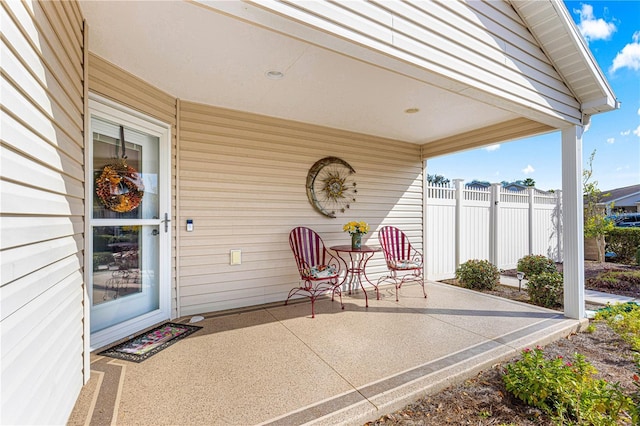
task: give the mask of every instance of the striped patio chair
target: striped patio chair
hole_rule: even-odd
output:
[[[389,274],[380,278],[377,284],[378,286],[384,282],[394,283],[396,291],[396,301],[398,301],[398,291],[405,282],[413,281],[419,283],[422,287],[423,292],[425,299],[427,296],[422,272],[423,268],[423,256],[419,251],[413,248],[408,238],[404,232],[397,228],[392,226],[385,226],[380,229],[378,236],[385,258]],[[377,285],[375,290],[378,292]]]
[[[301,285],[292,289],[289,293],[285,305],[292,296],[299,294],[311,298],[312,318],[316,317],[314,305],[317,298],[326,293],[331,292],[333,302],[336,292],[339,296],[342,309],[344,309],[341,296],[340,263],[326,248],[320,236],[310,228],[302,227],[296,227],[290,233],[289,240],[300,275]]]

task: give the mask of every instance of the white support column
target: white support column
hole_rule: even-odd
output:
[[[585,317],[584,270],[583,200],[582,181],[582,139],[583,129],[580,125],[562,130],[562,205],[563,238],[564,258],[563,266],[564,276],[564,315],[569,318],[581,319]]]
[[[427,174],[428,164],[428,160],[423,160],[422,163],[422,205],[422,250],[424,258],[423,274],[426,280],[431,276],[431,262],[429,261],[431,253],[428,250],[427,243],[428,239],[427,230],[428,190]]]

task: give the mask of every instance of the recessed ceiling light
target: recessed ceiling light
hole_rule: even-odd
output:
[[[404,111],[405,113],[410,114],[414,114],[418,112],[419,112],[419,108],[415,108],[409,108]]]
[[[285,76],[284,75],[282,72],[274,70],[270,70],[265,73],[266,77],[270,79],[277,80],[281,79]]]

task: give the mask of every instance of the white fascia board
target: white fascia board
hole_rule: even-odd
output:
[[[581,104],[581,109],[583,113],[588,115],[592,115],[603,112],[614,110],[620,108],[620,103],[616,99],[609,96],[585,102]]]
[[[552,5],[556,11],[559,18],[574,46],[579,50],[588,74],[595,80],[603,94],[603,97],[597,100],[593,100],[582,104],[583,113],[588,115],[614,110],[619,108],[619,103],[605,76],[600,68],[570,15],[568,10],[561,0],[550,0]]]

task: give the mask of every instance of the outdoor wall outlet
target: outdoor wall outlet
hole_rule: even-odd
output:
[[[230,265],[240,265],[242,260],[241,259],[241,250],[239,249],[234,249],[230,250]]]
[[[186,228],[187,232],[192,232],[194,228],[193,221],[192,219],[187,219],[186,222]]]

